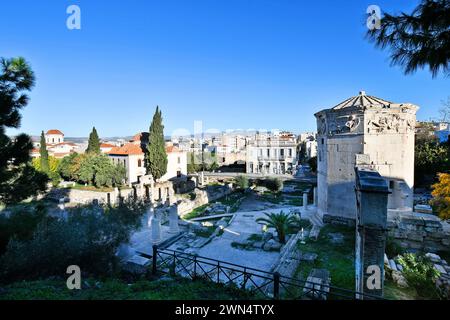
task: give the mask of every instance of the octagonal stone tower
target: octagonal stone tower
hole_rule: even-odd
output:
[[[369,168],[377,170],[387,181],[391,193],[388,198],[388,209],[410,210],[413,205],[414,163],[414,147],[415,127],[417,106],[409,103],[399,104],[368,95],[363,90],[357,96],[349,98],[332,108],[323,110],[315,114],[317,122],[318,162],[318,213],[324,221],[337,220],[354,220],[356,216],[356,203],[354,191],[355,185],[355,173],[354,169],[356,165],[365,165]]]

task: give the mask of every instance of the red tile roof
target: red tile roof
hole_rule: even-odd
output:
[[[115,147],[111,149],[108,153],[108,154],[113,155],[137,155],[144,154],[144,153],[140,145],[137,145],[132,143],[128,143],[120,147]]]
[[[101,143],[100,146],[100,148],[112,148],[116,147],[115,145],[107,143]]]
[[[50,129],[52,130],[48,130],[46,134],[60,135],[64,135],[60,130],[54,129]]]

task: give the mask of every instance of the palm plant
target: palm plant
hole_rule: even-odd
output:
[[[269,227],[274,227],[277,232],[279,240],[282,244],[286,242],[286,235],[291,226],[295,223],[295,219],[293,215],[285,214],[282,210],[278,213],[265,213],[265,217],[261,217],[255,220],[259,223],[263,223]]]

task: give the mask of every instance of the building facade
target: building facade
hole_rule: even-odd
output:
[[[348,99],[330,109],[323,110],[315,114],[317,121],[318,134],[317,138],[318,144],[318,212],[322,217],[327,215],[349,219],[355,219],[356,213],[356,204],[354,188],[355,175],[354,169],[356,165],[366,165],[378,171],[387,181],[391,193],[388,198],[388,209],[405,208],[412,208],[413,204],[414,169],[414,143],[417,106],[408,103],[404,104],[392,103],[382,99],[367,95],[362,91],[359,95]]]
[[[114,147],[107,153],[113,164],[125,166],[126,172],[126,182],[130,187],[134,184],[139,183],[141,178],[145,176],[147,172],[145,165],[145,149],[148,143],[148,133],[141,133],[134,136],[130,142],[118,147]],[[170,179],[187,175],[187,153],[173,146],[167,146],[166,151],[168,159],[167,170],[166,174],[158,180],[162,182],[170,180]]]
[[[292,174],[297,164],[297,144],[295,136],[291,133],[284,132],[276,135],[272,134],[257,133],[252,141],[247,145],[246,156],[246,173],[256,173],[269,175],[288,174]]]

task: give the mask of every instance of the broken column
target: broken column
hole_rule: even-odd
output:
[[[152,242],[155,243],[159,242],[161,239],[161,226],[159,214],[154,208],[151,220],[151,226],[152,238]],[[151,209],[153,206],[152,204]]]
[[[356,179],[356,187],[355,185],[357,211],[356,222],[355,270],[356,272],[356,291],[364,294],[368,294],[383,297],[384,271],[384,260],[387,225],[387,205],[389,190],[386,181],[376,170],[355,167]],[[357,294],[356,299],[366,299],[368,298]]]
[[[169,218],[169,224],[170,228],[169,232],[172,233],[177,233],[179,232],[178,217],[178,204],[176,203],[170,207]]]
[[[308,199],[308,193],[304,192],[303,195],[303,209],[305,210],[307,209]]]
[[[313,190],[313,202],[314,206],[317,206],[317,187],[314,187]]]

